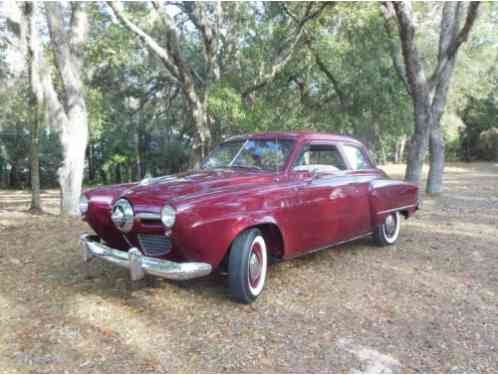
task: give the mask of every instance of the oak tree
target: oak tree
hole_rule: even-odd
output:
[[[455,66],[458,50],[467,39],[477,17],[479,2],[473,2],[467,5],[461,2],[446,2],[443,6],[440,26],[437,60],[430,75],[426,73],[421,54],[416,43],[416,35],[417,29],[411,3],[406,2],[388,2],[382,3],[382,8],[386,29],[390,35],[394,33],[394,24],[397,25],[403,60],[402,64],[393,47],[393,63],[405,84],[413,103],[415,122],[414,131],[410,143],[406,174],[407,180],[419,183],[424,159],[429,145],[430,149],[430,168],[427,186],[427,193],[441,193],[443,184],[444,160],[444,142],[441,121],[447,99],[452,74]],[[466,12],[463,24],[461,20]]]

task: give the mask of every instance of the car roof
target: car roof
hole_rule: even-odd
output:
[[[275,132],[255,133],[251,134],[234,136],[227,139],[226,141],[232,141],[242,139],[264,139],[271,138],[288,139],[292,139],[298,141],[327,141],[346,142],[361,145],[363,144],[360,141],[348,136],[334,134],[328,133],[323,133],[300,131],[302,132]]]

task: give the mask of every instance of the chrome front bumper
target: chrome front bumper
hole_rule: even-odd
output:
[[[141,280],[147,274],[174,280],[186,280],[201,277],[209,274],[212,270],[211,265],[207,263],[191,262],[179,263],[161,259],[144,256],[137,248],[133,247],[127,252],[114,249],[100,243],[98,237],[86,234],[83,234],[80,238],[81,255],[84,261],[88,262],[95,257],[100,258],[117,265],[129,269],[131,280]]]

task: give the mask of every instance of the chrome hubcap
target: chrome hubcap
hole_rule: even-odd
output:
[[[385,228],[387,236],[389,236],[389,237],[393,235],[396,229],[396,223],[395,216],[393,215],[389,215],[386,219],[385,224]]]
[[[256,287],[259,281],[261,274],[262,270],[262,266],[260,256],[261,250],[260,250],[258,245],[255,245],[250,255],[249,264],[249,276],[250,282],[253,287]]]

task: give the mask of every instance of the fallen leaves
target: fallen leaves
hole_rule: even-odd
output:
[[[127,290],[127,272],[98,261],[90,263],[88,279],[78,253],[78,234],[89,229],[81,221],[49,215],[33,216],[24,211],[29,203],[29,194],[16,193],[16,203],[8,204],[12,192],[0,191],[0,366],[0,371],[15,372],[269,372],[343,372],[371,370],[465,372],[497,371],[498,304],[497,197],[498,171],[485,164],[461,164],[447,168],[448,194],[437,198],[425,198],[423,209],[403,224],[397,248],[378,248],[366,239],[273,266],[264,292],[255,304],[248,306],[233,303],[226,289],[226,278],[218,275],[182,283],[162,281],[158,288],[146,288],[130,294]],[[58,212],[51,200],[47,211]],[[393,171],[401,173],[402,167],[394,166]],[[339,346],[341,338],[351,340]],[[466,199],[473,194],[477,199]]]

